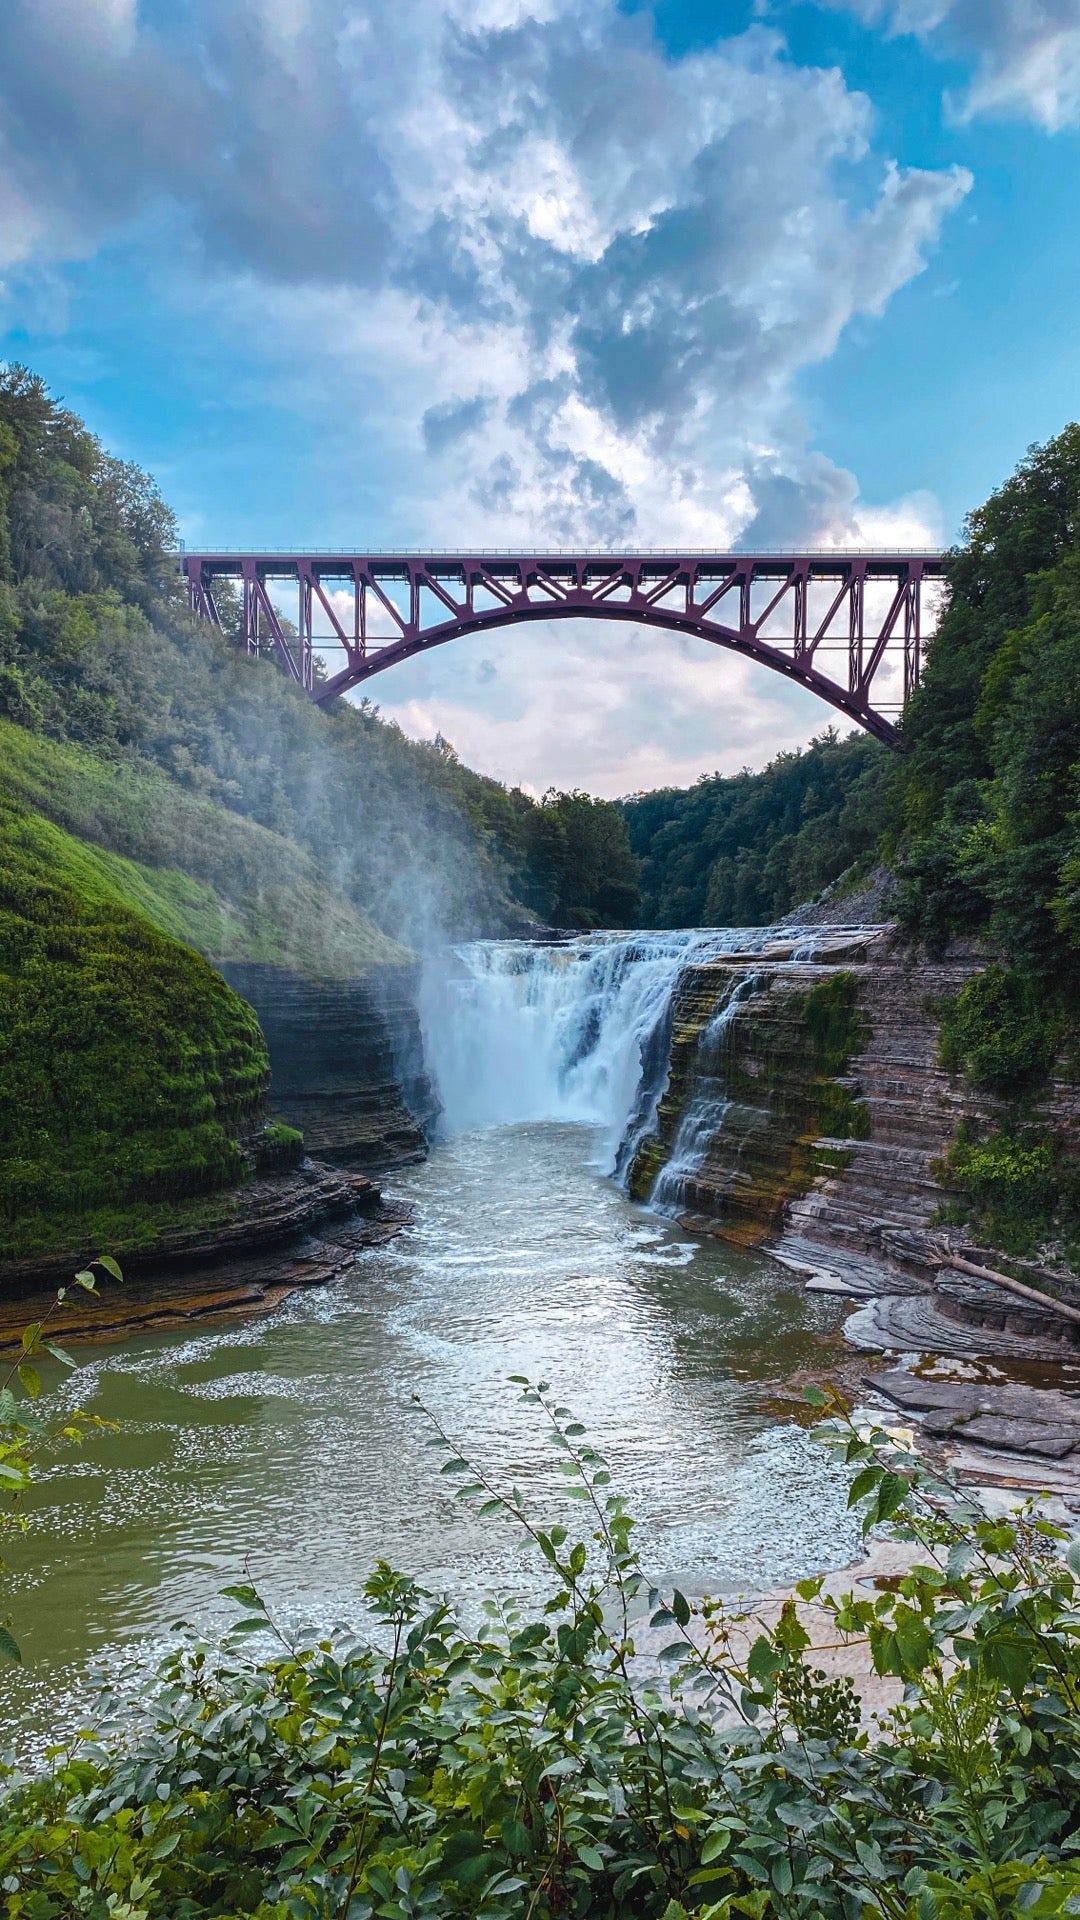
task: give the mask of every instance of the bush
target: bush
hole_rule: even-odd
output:
[[[811,1580],[798,1591],[832,1616],[830,1635],[868,1646],[877,1672],[901,1677],[907,1697],[886,1723],[862,1728],[851,1684],[815,1670],[796,1602],[736,1653],[740,1617],[716,1603],[650,1593],[632,1546],[632,1523],[578,1422],[524,1383],[523,1399],[545,1410],[573,1492],[589,1514],[588,1539],[571,1543],[565,1527],[537,1525],[514,1490],[500,1490],[436,1431],[461,1494],[520,1524],[549,1564],[553,1597],[536,1618],[494,1602],[481,1632],[466,1632],[445,1604],[384,1565],[369,1578],[364,1632],[314,1646],[282,1639],[253,1587],[226,1589],[246,1612],[223,1650],[191,1647],[166,1661],[150,1713],[137,1727],[58,1751],[38,1778],[9,1777],[0,1808],[0,1876],[12,1920],[138,1915],[140,1920],[389,1920],[457,1914],[499,1920],[642,1916],[642,1920],[993,1920],[1074,1912],[1080,1899],[1076,1759],[1080,1722],[1080,1558],[1059,1530],[1030,1511],[993,1521],[958,1488],[927,1476],[886,1433],[861,1434],[842,1416],[821,1431],[848,1458],[865,1528],[886,1524],[915,1545],[916,1566],[895,1584],[831,1602]],[[632,1637],[645,1605],[668,1640],[669,1687],[648,1682]],[[278,1644],[261,1659],[239,1657],[247,1633]]]
[[[1060,1015],[1031,977],[996,963],[968,981],[958,996],[941,1001],[936,1009],[940,1018],[938,1050],[940,1064],[951,1074],[964,1074],[972,1084],[1013,1099],[1041,1085],[1049,1075],[1063,1036]]]

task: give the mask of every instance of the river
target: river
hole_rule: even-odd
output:
[[[197,1333],[146,1335],[82,1354],[79,1372],[52,1395],[119,1423],[51,1468],[32,1498],[30,1536],[12,1552],[12,1611],[28,1664],[6,1687],[6,1730],[70,1723],[86,1666],[165,1646],[180,1617],[204,1626],[224,1610],[216,1591],[250,1574],[281,1617],[321,1624],[356,1616],[363,1577],[380,1556],[473,1604],[489,1588],[535,1589],[541,1574],[503,1522],[477,1520],[441,1475],[417,1395],[485,1468],[518,1484],[536,1511],[550,1516],[560,1496],[554,1449],[506,1376],[545,1377],[584,1422],[641,1521],[641,1547],[650,1570],[691,1590],[754,1591],[849,1558],[856,1544],[842,1476],[801,1427],[770,1408],[767,1383],[827,1361],[839,1310],[766,1257],[686,1235],[674,1221],[630,1202],[611,1175],[626,1128],[643,1123],[650,1053],[689,935],[627,943],[598,940],[541,956],[508,946],[476,948],[430,976],[424,995],[431,1065],[445,1105],[444,1134],[426,1162],[387,1182],[414,1210],[413,1224],[332,1288],[297,1295],[268,1317]]]

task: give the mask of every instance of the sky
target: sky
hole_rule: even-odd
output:
[[[464,0],[5,0],[0,10],[0,356],[32,365],[116,452],[154,472],[190,545],[272,547],[778,545],[945,544],[1025,452],[1080,412],[1080,0]],[[510,628],[453,643],[370,682],[366,690],[413,735],[444,734],[468,763],[539,793],[552,784],[615,795],[764,763],[827,726],[832,711],[755,663],[687,638],[598,622]]]

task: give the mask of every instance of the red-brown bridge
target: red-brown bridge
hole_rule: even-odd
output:
[[[415,655],[463,635],[527,621],[601,617],[688,634],[751,657],[818,695],[881,740],[894,741],[896,720],[919,679],[927,621],[923,590],[943,573],[940,553],[902,551],[730,554],[696,552],[363,554],[311,551],[306,553],[186,552],[179,556],[194,614],[223,628],[219,583],[235,581],[242,598],[237,639],[251,653],[275,646],[285,669],[320,705]],[[343,655],[342,668],[316,680],[316,655]]]

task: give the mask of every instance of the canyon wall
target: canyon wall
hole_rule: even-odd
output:
[[[410,965],[374,965],[352,978],[313,979],[276,965],[228,961],[220,968],[231,985],[256,1010],[267,1045],[271,1067],[270,1113],[303,1133],[307,1154],[336,1167],[374,1171],[421,1159],[425,1153],[424,1123],[434,1115],[435,1101],[425,1070],[417,1009],[418,968]]]
[[[936,1007],[986,965],[986,955],[958,946],[938,963],[915,959],[887,929],[775,939],[750,960],[744,953],[714,954],[684,968],[675,989],[666,1081],[653,1128],[638,1146],[629,1171],[630,1191],[682,1219],[687,1226],[747,1245],[768,1243],[779,1256],[803,1271],[827,1273],[854,1293],[881,1294],[883,1269],[898,1295],[933,1287],[937,1309],[952,1319],[993,1329],[1003,1326],[1001,1298],[994,1287],[940,1266],[945,1218],[953,1252],[993,1266],[998,1256],[971,1243],[960,1196],[943,1184],[942,1158],[962,1121],[980,1139],[1008,1121],[1004,1105],[939,1066]],[[1025,1121],[1067,1142],[1080,1136],[1080,1086],[1055,1077],[1026,1110]],[[1080,1295],[1060,1250],[1049,1244],[1030,1260],[1011,1258],[1012,1270],[1068,1300]],[[919,1329],[904,1308],[893,1331],[917,1346]]]
[[[931,1170],[962,1117],[988,1119],[968,1089],[951,1081],[936,1060],[936,1022],[928,1007],[936,997],[957,991],[981,962],[967,955],[933,965],[913,963],[882,933],[822,935],[813,945],[813,960],[794,960],[795,943],[778,940],[748,964],[744,955],[716,956],[685,969],[676,992],[667,1088],[659,1104],[656,1135],[640,1146],[629,1177],[634,1197],[658,1200],[693,1226],[749,1245],[772,1240],[809,1263],[834,1264],[881,1253],[890,1232],[927,1228],[946,1196]]]

